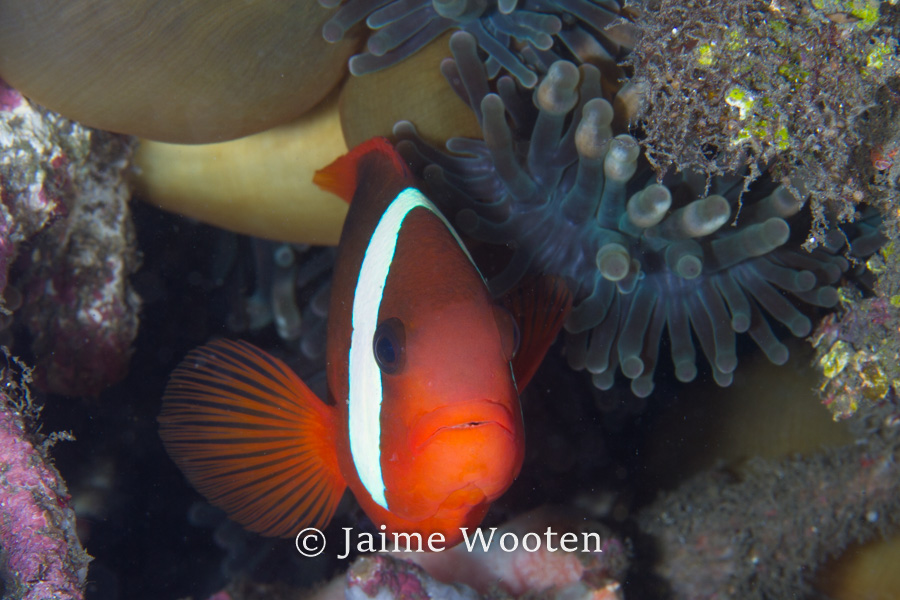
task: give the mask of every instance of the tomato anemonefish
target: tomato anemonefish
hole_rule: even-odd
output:
[[[163,398],[159,432],[170,455],[199,492],[249,530],[272,536],[292,536],[305,526],[323,527],[329,522],[347,486],[376,526],[385,525],[388,532],[443,534],[448,545],[460,542],[460,527],[477,527],[490,505],[510,486],[522,466],[524,447],[523,425],[517,387],[524,387],[559,330],[572,301],[563,281],[541,277],[531,289],[520,288],[506,298],[505,308],[495,304],[477,267],[449,222],[416,187],[407,166],[386,139],[376,137],[317,173],[317,184],[351,201],[336,260],[328,323],[327,371],[331,405],[320,401],[284,363],[248,343],[219,340],[192,351],[172,374]]]

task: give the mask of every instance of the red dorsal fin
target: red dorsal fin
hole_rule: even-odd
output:
[[[396,170],[397,174],[405,178],[411,178],[411,174],[405,162],[390,142],[385,137],[375,137],[357,146],[322,169],[315,173],[313,182],[322,189],[335,194],[350,203],[357,189],[358,164],[362,158],[373,153],[381,154],[390,159],[390,167]]]
[[[207,499],[249,530],[270,536],[293,537],[305,526],[322,528],[330,521],[346,486],[339,469],[335,443],[335,411],[318,399],[284,363],[248,343],[219,340],[191,351],[173,373],[164,394],[160,421],[160,435],[169,454],[191,482]]]
[[[511,313],[519,328],[520,336],[520,345],[512,361],[513,372],[520,392],[527,386],[562,327],[572,307],[572,297],[564,278],[559,276],[542,275],[542,276],[527,277],[501,298],[501,304]]]

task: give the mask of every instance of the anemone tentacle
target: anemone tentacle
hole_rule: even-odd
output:
[[[457,29],[468,32],[487,55],[485,67],[491,79],[502,70],[509,72],[523,87],[533,87],[547,66],[564,55],[582,62],[599,62],[614,64],[622,44],[605,35],[604,30],[619,19],[622,9],[621,0],[348,0],[323,27],[323,35],[328,42],[338,42],[353,27],[363,22],[372,30],[364,52],[351,58],[350,71],[355,75],[364,75],[390,66],[410,56],[446,31]],[[318,0],[323,7],[334,8],[341,3],[335,0]]]
[[[480,117],[484,141],[450,139],[447,153],[425,145],[408,122],[395,127],[402,152],[423,169],[432,192],[463,233],[478,241],[507,245],[513,249],[508,265],[488,282],[493,293],[502,294],[530,270],[564,275],[570,283],[576,304],[566,324],[568,361],[574,368],[589,370],[598,389],[610,388],[617,370],[630,379],[633,393],[644,397],[652,391],[660,344],[666,335],[677,379],[690,382],[697,376],[697,341],[718,385],[728,386],[737,365],[736,334],[746,332],[775,364],[785,363],[789,353],[771,328],[774,320],[799,337],[808,335],[812,323],[794,304],[798,302],[826,307],[837,304],[836,282],[848,268],[842,234],[831,235],[828,243],[811,253],[790,242],[792,227],[803,229],[803,174],[798,172],[781,184],[763,179],[745,191],[744,173],[710,179],[690,173],[668,175],[658,184],[634,137],[612,134],[613,108],[601,95],[599,71],[593,66],[556,61],[530,95],[531,103],[512,98],[510,76],[500,77],[493,93],[474,42],[466,33],[456,33],[450,41],[455,58],[443,67],[458,93]],[[859,224],[862,251],[878,246],[877,226]]]

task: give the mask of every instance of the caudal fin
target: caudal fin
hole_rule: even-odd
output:
[[[191,482],[207,499],[249,530],[269,536],[290,537],[306,526],[322,528],[330,521],[346,486],[339,469],[335,446],[335,411],[320,400],[283,362],[248,343],[219,340],[191,351],[173,373],[163,396],[163,407],[159,417],[160,435],[169,454]]]

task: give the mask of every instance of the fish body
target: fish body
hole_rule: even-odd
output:
[[[328,324],[327,367],[330,402],[321,402],[281,361],[244,342],[217,341],[193,351],[173,374],[164,396],[160,433],[169,452],[198,490],[248,529],[269,535],[292,536],[305,526],[323,527],[331,518],[345,487],[349,487],[373,523],[391,532],[442,534],[449,545],[461,539],[460,527],[477,527],[491,503],[507,490],[521,468],[524,452],[524,433],[515,372],[530,374],[557,332],[571,303],[566,287],[557,285],[538,295],[533,305],[547,314],[543,327],[528,329],[536,343],[518,350],[516,315],[493,301],[483,278],[451,225],[421,192],[399,156],[387,141],[376,137],[317,174],[317,183],[351,201],[336,260]]]

